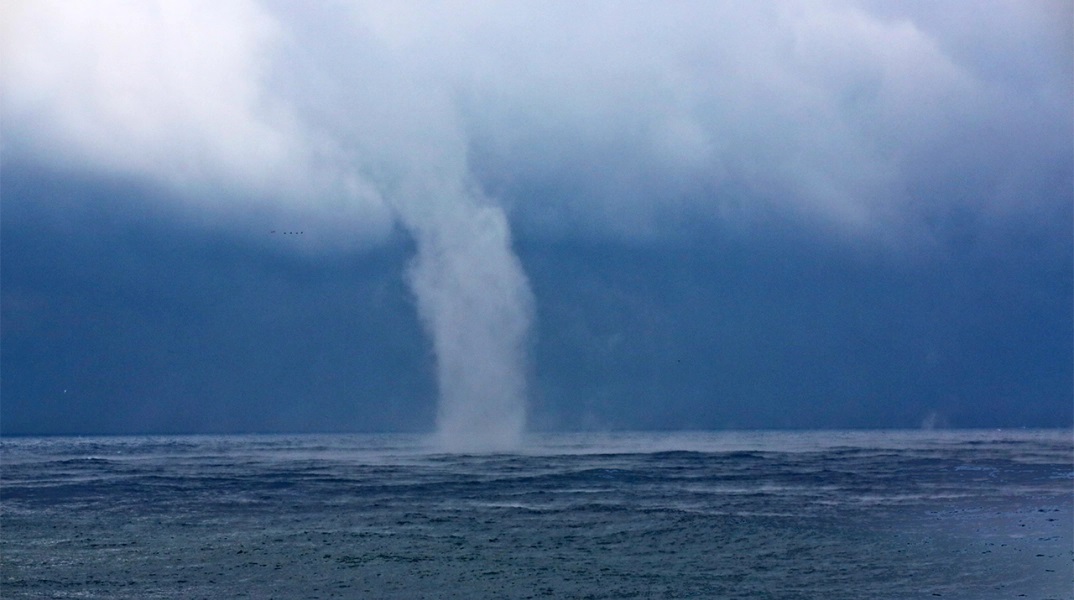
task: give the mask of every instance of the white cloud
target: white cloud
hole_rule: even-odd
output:
[[[69,168],[144,179],[167,187],[196,209],[233,217],[250,210],[282,212],[285,218],[364,220],[374,230],[383,230],[388,220],[378,195],[362,178],[317,163],[319,158],[298,117],[263,84],[283,32],[275,18],[253,2],[103,0],[95,2],[69,2],[42,0],[16,5],[8,16],[3,45],[3,117],[5,154]],[[317,197],[325,195],[348,195],[348,203],[325,212]]]
[[[163,179],[186,180],[214,179],[223,175],[250,185],[277,165],[286,164],[289,151],[285,120],[264,105],[257,85],[259,77],[258,53],[275,35],[275,24],[250,3],[34,2],[22,14],[7,43],[4,80],[9,98],[10,126],[40,150],[67,144],[70,153],[96,167],[143,172]]]
[[[499,199],[528,230],[662,236],[682,220],[725,220],[759,211],[776,212],[858,236],[899,235],[926,212],[943,211],[945,203],[1002,217],[1052,210],[1057,203],[1054,182],[1068,176],[1070,116],[1069,25],[1057,26],[1047,12],[1069,14],[1067,3],[1036,6],[998,2],[981,11],[964,5],[900,4],[843,1],[634,3],[496,2],[263,4],[240,0],[214,3],[27,3],[5,44],[4,89],[5,151],[145,177],[182,187],[230,186],[251,203],[266,197],[276,209],[313,214],[366,231],[384,232],[389,217],[382,198],[413,174],[474,182]]]

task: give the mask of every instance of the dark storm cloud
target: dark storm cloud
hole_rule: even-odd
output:
[[[1069,259],[983,256],[972,250],[921,266],[861,257],[857,252],[818,249],[814,240],[783,237],[743,243],[719,236],[709,243],[660,249],[575,242],[520,250],[541,303],[537,364],[549,376],[537,379],[538,413],[552,427],[686,428],[843,427],[919,427],[933,414],[944,425],[964,427],[1065,426],[1074,418],[1070,398],[1072,361]]]
[[[145,203],[142,191],[91,179],[59,181],[7,172],[1,188],[5,197],[1,253],[3,297],[3,431],[22,433],[73,433],[429,430],[433,417],[431,364],[402,274],[410,247],[398,242],[376,251],[313,260],[289,246],[293,240],[256,241],[193,230],[137,209]],[[83,208],[67,212],[62,222],[31,202],[39,198],[75,197]]]

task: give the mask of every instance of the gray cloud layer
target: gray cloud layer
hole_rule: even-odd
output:
[[[324,3],[315,5],[235,0],[227,3],[33,2],[5,4],[3,111],[5,159],[109,172],[166,186],[186,200],[184,207],[239,221],[257,211],[298,219],[337,233],[333,243],[383,239],[398,214],[385,201],[403,180],[458,178],[497,199],[525,231],[643,237],[667,234],[694,220],[736,223],[771,214],[808,222],[846,237],[881,237],[886,243],[915,244],[928,236],[927,226],[953,211],[971,211],[980,219],[1044,223],[1066,209],[1071,178],[1071,2],[957,4],[861,2],[713,3]]]

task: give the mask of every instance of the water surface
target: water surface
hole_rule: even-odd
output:
[[[1072,501],[1074,442],[1070,431],[895,432],[534,434],[517,454],[466,455],[440,454],[424,437],[387,435],[8,438],[0,441],[0,597],[9,598],[885,598],[1073,598]]]

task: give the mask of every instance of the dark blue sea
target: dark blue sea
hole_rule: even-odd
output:
[[[5,438],[0,443],[0,598],[257,598],[500,598],[1045,599],[1074,599],[1074,520],[1074,440],[1070,431],[1012,431],[533,434],[515,454],[443,454],[425,437],[364,435]]]

